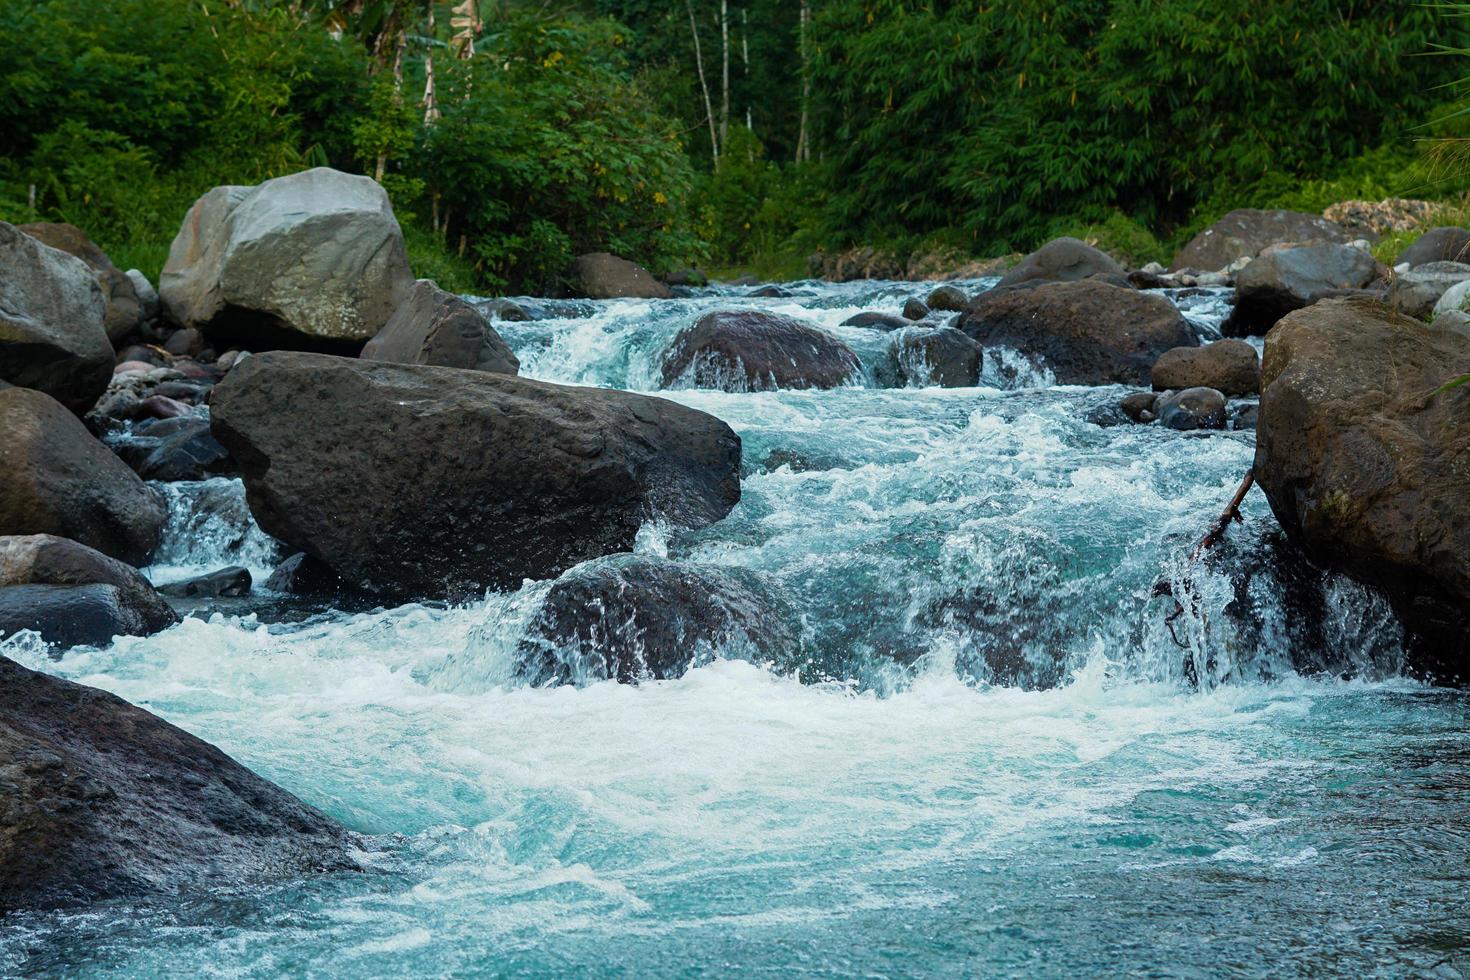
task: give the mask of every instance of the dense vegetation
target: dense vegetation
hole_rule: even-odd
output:
[[[210,185],[253,182],[319,163],[370,174],[385,183],[405,225],[417,271],[460,289],[554,291],[574,254],[603,248],[665,271],[687,264],[754,265],[794,275],[810,250],[865,243],[900,249],[944,247],[980,256],[1027,248],[1057,233],[1087,233],[1133,258],[1163,257],[1165,245],[1236,205],[1319,207],[1346,196],[1457,196],[1464,181],[1425,169],[1413,137],[1449,132],[1455,60],[1423,56],[1437,44],[1464,47],[1462,22],[1411,0],[1318,0],[1266,5],[1242,0],[999,0],[985,5],[906,0],[588,1],[561,5],[407,0],[0,0],[0,219],[71,221],[89,231],[120,263],[156,274],[186,206]]]

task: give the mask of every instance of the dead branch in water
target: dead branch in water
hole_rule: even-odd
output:
[[[1189,555],[1189,563],[1193,564],[1208,550],[1224,538],[1232,522],[1243,522],[1239,507],[1255,483],[1254,469],[1249,469],[1225,509]],[[1165,623],[1176,645],[1182,648],[1186,646],[1179,638],[1174,627],[1175,621],[1185,613],[1185,608],[1176,595],[1171,583],[1161,579],[1154,587],[1154,596],[1167,595],[1175,599],[1175,608],[1166,618]],[[1198,601],[1191,587],[1191,604],[1197,607]]]

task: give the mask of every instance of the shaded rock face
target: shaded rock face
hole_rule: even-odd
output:
[[[1396,261],[1400,264],[1407,263],[1412,269],[1435,262],[1470,263],[1470,230],[1457,227],[1438,227],[1430,230],[1403,250]]]
[[[1076,238],[1064,237],[1049,242],[1024,258],[1000,279],[999,287],[1010,286],[1033,280],[1067,282],[1085,279],[1098,274],[1124,275],[1124,269],[1108,255]]]
[[[694,666],[718,656],[783,663],[796,659],[800,639],[790,625],[797,618],[771,587],[748,570],[701,567],[652,556],[626,554],[598,559],[572,568],[553,584],[518,649],[520,675],[530,683],[584,683],[613,678],[621,682],[677,678]]]
[[[1355,237],[1348,230],[1317,215],[1281,210],[1238,209],[1230,212],[1190,240],[1175,257],[1169,270],[1193,269],[1203,271],[1223,270],[1241,258],[1254,258],[1274,244],[1319,242],[1345,244]]]
[[[711,312],[678,334],[662,362],[663,387],[691,386],[736,391],[757,391],[781,389],[832,388],[846,384],[860,374],[860,363],[855,353],[841,341],[813,325],[791,317],[759,311]]]
[[[216,888],[324,871],[356,869],[349,857],[350,835],[328,817],[239,765],[217,749],[111,694],[30,670],[0,656],[0,913],[21,909],[74,906],[105,899],[178,894],[197,888]]]
[[[462,299],[441,289],[430,280],[418,280],[384,327],[363,349],[360,356],[365,359],[411,364],[422,364],[512,374],[518,373],[519,361],[477,308]]]
[[[370,178],[319,167],[249,187],[223,186],[214,188],[194,203],[173,243],[158,286],[164,312],[173,323],[255,350],[279,346],[356,348],[380,331],[413,284],[402,235],[384,190]]]
[[[1178,309],[1164,297],[1091,280],[1046,284],[1033,288],[992,290],[979,296],[956,321],[955,326],[984,347],[1005,346],[1042,359],[1060,384],[1115,384],[1148,385],[1152,366],[1159,356],[1171,348],[1198,345],[1193,331]]]
[[[1437,331],[1369,300],[1327,300],[1287,316],[1268,336],[1264,361],[1255,464],[1256,476],[1286,534],[1314,560],[1385,590],[1412,636],[1410,653],[1416,668],[1444,680],[1464,680],[1470,648],[1470,470],[1464,465],[1470,445],[1470,386],[1434,395],[1436,390],[1470,364],[1470,340],[1453,332]]]
[[[582,295],[591,299],[639,298],[649,299],[668,299],[671,295],[669,289],[645,269],[627,260],[608,253],[592,253],[577,257],[573,264],[573,278]]]
[[[978,383],[983,361],[983,350],[979,344],[960,331],[950,327],[913,327],[894,334],[890,350],[898,385],[922,387],[933,385],[944,387],[972,387]]]
[[[106,254],[88,238],[82,230],[68,223],[32,223],[18,226],[20,230],[49,246],[67,253],[83,261],[94,273],[105,302],[104,327],[110,342],[116,344],[139,327],[145,316],[144,306],[129,275],[116,268]]]
[[[0,536],[0,637],[28,629],[39,633],[44,641],[64,648],[80,644],[105,645],[116,635],[151,635],[178,622],[175,613],[136,569],[68,539],[44,535]]]
[[[1344,291],[1364,289],[1380,278],[1384,270],[1369,253],[1349,246],[1328,244],[1289,248],[1272,251],[1252,261],[1237,277],[1235,307],[1221,328],[1227,336],[1262,335],[1288,313]]]
[[[209,420],[193,415],[141,423],[129,439],[114,446],[118,456],[144,480],[167,482],[204,480],[214,475],[233,473],[236,469],[235,463],[223,446],[212,436]]]
[[[876,312],[863,312],[855,315],[842,322],[841,326],[857,327],[887,331],[904,329],[912,326],[912,319],[905,316],[897,316]]]
[[[902,308],[901,318],[912,321],[922,320],[929,316],[931,311],[929,306],[922,300],[917,297],[909,297]]]
[[[631,548],[639,526],[655,517],[687,528],[703,526],[723,518],[739,499],[740,440],[723,421],[665,400],[613,390],[560,386],[491,373],[381,363],[305,353],[269,352],[248,358],[213,390],[212,432],[240,463],[251,511],[264,531],[325,563],[354,588],[382,594],[434,597],[518,586],[524,578],[547,579],[586,559]]]
[[[1222,393],[1212,388],[1194,387],[1177,392],[1169,392],[1161,395],[1155,403],[1153,409],[1161,424],[1168,428],[1184,431],[1204,429],[1223,429],[1227,423],[1226,400]]]
[[[81,422],[56,401],[39,392],[13,387],[0,390],[0,472],[0,534],[53,534],[79,542],[110,556],[135,565],[144,563],[158,543],[167,512],[158,494],[88,432]]]
[[[113,350],[104,327],[105,302],[93,271],[81,260],[46,245],[6,223],[0,222],[0,325],[0,381],[45,392],[79,415],[91,408],[106,387],[113,370]]]
[[[1423,264],[1394,277],[1388,293],[1388,304],[1406,315],[1421,319],[1427,319],[1432,316],[1440,300],[1453,287],[1470,279],[1470,264],[1445,261],[1435,261]]]
[[[1432,330],[1445,330],[1455,332],[1470,338],[1470,315],[1460,310],[1448,310],[1437,315],[1430,325]]]
[[[232,566],[160,586],[158,591],[163,595],[181,598],[220,597],[238,597],[247,595],[251,592],[253,581],[248,569],[238,566]]]
[[[1227,395],[1245,395],[1258,393],[1260,369],[1258,356],[1254,348],[1244,340],[1226,339],[1198,347],[1186,347],[1169,350],[1159,357],[1152,370],[1152,383],[1155,390],[1180,389],[1195,387],[1213,388]]]

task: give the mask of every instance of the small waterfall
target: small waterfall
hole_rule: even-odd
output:
[[[165,496],[168,514],[161,541],[148,574],[157,582],[167,582],[232,565],[245,566],[260,583],[282,556],[280,544],[257,527],[246,503],[243,483],[237,478],[219,477],[203,481],[158,483],[153,485]]]

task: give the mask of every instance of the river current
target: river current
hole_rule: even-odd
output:
[[[464,605],[285,613],[244,605],[201,611],[163,634],[51,658],[26,636],[0,642],[0,651],[33,667],[115,692],[207,740],[364,835],[363,872],[188,899],[12,917],[0,925],[0,974],[265,977],[799,975],[1470,975],[1470,718],[1465,697],[1402,676],[1399,626],[1377,595],[1284,558],[1263,496],[1253,492],[1227,542],[1194,566],[1185,557],[1228,501],[1254,455],[1251,431],[1192,433],[1114,423],[1122,388],[1061,387],[1013,352],[989,351],[982,387],[659,393],[724,419],[744,440],[743,500],[725,521],[696,533],[648,525],[637,548],[710,567],[757,571],[781,593],[803,638],[800,660],[771,665],[715,656],[675,681],[531,688],[515,682],[515,646],[549,582]],[[838,325],[857,311],[895,312],[923,283],[791,284],[791,297],[752,300],[731,287],[676,300],[546,304],[556,318],[496,325],[532,379],[654,392],[660,356],[677,331],[708,310],[753,307],[795,315],[830,329],[856,349],[872,377],[886,356],[888,334]],[[172,521],[151,576],[160,583],[233,563],[250,566],[260,584],[280,553],[249,520],[238,480],[168,485]],[[1206,338],[1226,311],[1221,290],[1173,296]]]

